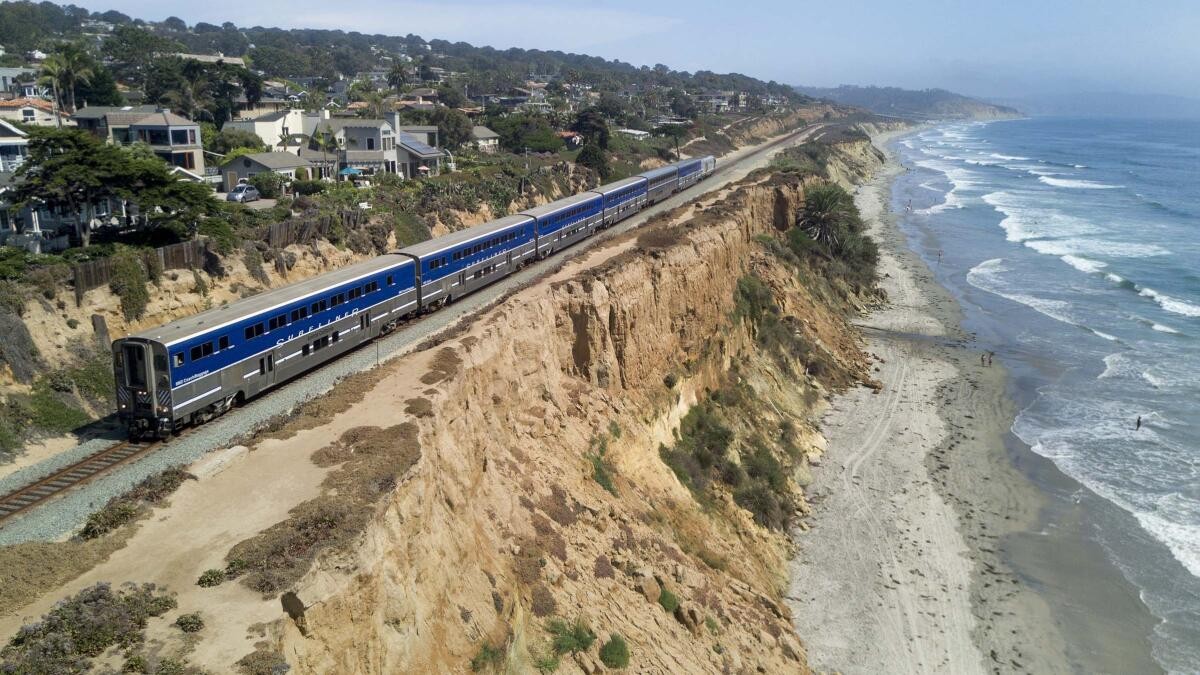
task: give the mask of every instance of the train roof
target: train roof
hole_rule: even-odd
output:
[[[530,216],[515,214],[457,231],[443,236],[400,249],[399,253],[419,257],[433,255],[458,245],[481,238],[531,220]]]
[[[603,194],[607,194],[638,183],[645,181],[645,176],[638,175],[612,182],[598,187],[591,191]]]
[[[652,180],[656,178],[678,172],[678,164],[670,164],[665,166],[649,170],[640,174],[638,174],[648,180]]]
[[[305,280],[277,288],[181,319],[127,336],[155,341],[168,345],[277,308],[343,284],[390,269],[414,264],[411,259],[392,253],[357,263]]]
[[[547,204],[522,211],[521,213],[532,217],[541,217],[555,213],[563,209],[596,199],[600,196],[592,192],[586,192],[554,201]]]

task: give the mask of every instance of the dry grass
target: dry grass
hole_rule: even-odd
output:
[[[535,616],[543,618],[555,614],[557,608],[557,604],[550,589],[544,583],[538,583],[533,588],[531,592],[531,609]]]
[[[433,405],[427,398],[414,398],[406,401],[405,408],[405,412],[419,418],[424,418],[433,416]]]
[[[338,414],[347,410],[353,405],[358,403],[385,377],[391,373],[391,368],[384,367],[356,373],[341,380],[335,388],[327,393],[302,404],[289,415],[274,419],[261,433],[260,437],[283,440],[290,438],[299,432],[319,427],[329,423]]]
[[[433,359],[430,371],[421,377],[421,382],[428,385],[436,384],[450,378],[458,372],[462,363],[461,359],[453,349],[446,347],[439,350]]]
[[[300,504],[291,511],[288,519],[236,545],[226,557],[230,570],[244,571],[243,583],[260,593],[272,595],[289,588],[305,574],[315,558],[324,550],[346,550],[367,525],[379,499],[393,490],[399,479],[420,457],[416,426],[409,422],[389,428],[359,427],[346,431],[337,443],[314,453],[313,461],[321,466],[343,465],[328,475],[322,484],[325,494]]]
[[[133,533],[133,528],[127,528],[113,535],[92,540],[45,543],[37,542],[13,545],[0,548],[0,613],[8,613],[28,604],[47,591],[63,585],[108,558],[111,553],[124,547],[127,540]]]

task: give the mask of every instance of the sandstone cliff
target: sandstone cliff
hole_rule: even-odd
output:
[[[795,451],[786,482],[801,516],[808,462],[819,456],[824,443],[809,422],[828,388],[866,379],[868,366],[846,317],[861,300],[820,280],[804,280],[767,250],[762,241],[788,225],[803,198],[805,179],[759,175],[714,205],[676,210],[645,231],[615,240],[481,316],[459,336],[404,360],[428,365],[418,381],[402,366],[362,395],[382,427],[414,423],[421,456],[370,518],[365,531],[348,550],[325,554],[295,586],[307,609],[303,635],[291,619],[275,623],[267,641],[301,672],[454,672],[486,654],[493,666],[528,673],[548,654],[547,621],[582,618],[603,639],[616,632],[627,640],[638,672],[806,672],[805,656],[780,599],[790,545],[784,533],[763,527],[723,489],[700,502],[662,460],[661,448],[677,443],[682,418],[717,392],[738,439],[734,452],[747,459],[752,438],[783,438]],[[783,365],[737,316],[738,281],[751,272],[768,285],[789,325],[812,351]],[[560,672],[599,671],[595,646],[561,662]],[[611,492],[597,476],[601,465],[611,474]],[[679,600],[671,612],[663,609],[663,592]],[[356,447],[344,435],[330,447]]]

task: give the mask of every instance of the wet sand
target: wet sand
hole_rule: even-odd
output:
[[[1009,431],[1015,411],[1008,393],[1009,380],[1001,364],[981,365],[979,349],[960,328],[961,308],[912,251],[889,210],[891,180],[903,169],[890,158],[887,167],[855,197],[881,248],[882,284],[889,294],[889,304],[860,320],[869,351],[879,357],[875,375],[885,386],[879,394],[861,388],[836,397],[821,421],[829,447],[810,490],[815,505],[807,533],[796,532],[798,555],[792,565],[789,604],[814,669],[858,673],[1158,672],[1145,637],[1153,623],[1133,590],[1079,530],[1082,523],[1054,493],[1072,491],[1071,480],[1022,446]]]

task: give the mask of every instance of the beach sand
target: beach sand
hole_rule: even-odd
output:
[[[1073,532],[1055,531],[1053,543],[1045,533],[1045,510],[1054,504],[1017,466],[1018,458],[1035,458],[1010,433],[1014,410],[1007,393],[1006,373],[999,363],[984,367],[969,335],[960,330],[961,308],[908,246],[889,209],[891,180],[903,170],[890,155],[886,168],[856,193],[856,201],[881,248],[881,277],[890,302],[859,321],[870,352],[878,357],[876,377],[884,386],[879,394],[862,387],[835,398],[820,423],[829,447],[810,488],[814,508],[806,532],[796,532],[798,554],[792,564],[788,601],[813,668],[851,673],[1155,672],[1159,669],[1149,656],[1144,609],[1123,579],[1093,561],[1104,557]],[[1062,605],[1045,599],[1056,590],[1088,597],[1077,617],[1063,618]],[[1111,617],[1134,616],[1133,631],[1124,630]],[[1044,460],[1034,469],[1052,480],[1056,470]],[[1108,605],[1115,613],[1097,616],[1090,610]],[[882,150],[889,136],[879,135],[874,141]]]

